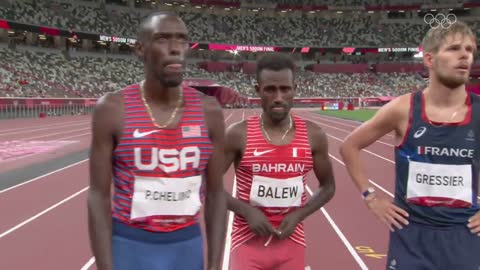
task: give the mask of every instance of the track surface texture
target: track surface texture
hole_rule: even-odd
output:
[[[88,149],[90,141],[90,116],[76,116],[39,119],[4,120],[0,126],[0,206],[0,269],[96,270],[89,246],[87,224],[86,198],[88,187]],[[306,269],[317,270],[348,270],[364,269],[381,270],[385,269],[388,238],[388,229],[375,218],[365,205],[347,173],[339,154],[339,146],[348,134],[358,126],[357,122],[319,115],[308,110],[294,109],[293,113],[316,123],[324,129],[328,136],[330,157],[333,165],[337,187],[335,196],[326,206],[305,220],[305,227],[307,240]],[[372,184],[378,188],[383,196],[391,198],[394,188],[393,136],[387,135],[362,152],[362,159]],[[233,109],[224,111],[226,126],[258,114],[262,111],[255,109]],[[224,177],[226,191],[232,192],[234,185],[233,168]],[[309,195],[317,189],[318,183],[312,172],[307,181]],[[223,270],[228,270],[230,239],[227,234]],[[15,154],[8,153],[7,149],[15,149]],[[233,216],[229,214],[229,228]]]

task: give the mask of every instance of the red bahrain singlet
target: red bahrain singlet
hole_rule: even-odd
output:
[[[289,144],[278,146],[270,144],[264,137],[260,125],[260,116],[254,116],[247,119],[247,136],[245,152],[241,161],[235,172],[237,184],[237,198],[262,210],[276,229],[286,214],[305,204],[306,200],[305,187],[306,175],[313,167],[313,161],[307,133],[306,122],[302,119],[292,115],[296,130],[294,138]],[[233,225],[232,240],[232,250],[248,240],[254,236],[244,218],[235,214]],[[301,222],[290,237],[295,242],[305,246],[305,240],[303,224]]]
[[[174,231],[197,223],[199,212],[204,200],[204,189],[203,180],[207,164],[213,148],[205,121],[200,94],[196,90],[189,88],[183,88],[183,94],[185,105],[184,112],[177,127],[160,129],[154,125],[142,101],[139,85],[135,84],[122,90],[125,111],[124,122],[124,131],[114,152],[113,163],[114,194],[113,199],[113,218],[130,226],[154,232],[163,232]]]

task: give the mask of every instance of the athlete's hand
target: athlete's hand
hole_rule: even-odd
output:
[[[479,236],[480,236],[480,211],[478,212],[468,220],[469,222],[467,226],[470,229],[471,233],[476,234]]]
[[[270,236],[271,234],[275,234],[275,230],[273,226],[264,214],[263,212],[258,209],[254,207],[249,207],[245,217],[250,228],[253,233],[260,236]]]
[[[376,197],[366,202],[371,211],[392,231],[394,231],[394,227],[401,229],[403,228],[402,225],[408,225],[408,213],[394,204],[390,201],[384,198]]]
[[[280,239],[284,239],[289,237],[294,231],[299,222],[301,222],[301,217],[298,211],[293,211],[285,216],[282,221],[278,228],[277,233],[278,238]]]

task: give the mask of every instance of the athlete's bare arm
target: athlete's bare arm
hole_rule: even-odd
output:
[[[205,218],[208,249],[208,254],[207,269],[216,270],[220,270],[225,232],[226,224],[226,199],[224,195],[223,178],[225,131],[224,119],[222,109],[216,99],[210,96],[203,96],[202,101],[210,138],[213,144],[213,150],[212,155],[208,163],[206,173],[206,187]]]
[[[279,238],[282,239],[289,237],[293,232],[298,224],[300,222],[322,207],[324,205],[334,196],[335,190],[335,181],[332,167],[328,152],[328,143],[325,132],[317,125],[307,120],[306,122],[308,135],[312,153],[313,165],[313,170],[319,182],[318,190],[313,194],[311,198],[304,206],[289,214],[283,219],[281,224],[279,227],[280,234]]]
[[[231,194],[225,191],[225,195],[227,202],[228,209],[241,216],[246,219],[252,232],[259,235],[267,236],[275,232],[274,228],[262,212],[249,204],[232,197]],[[246,121],[242,121],[231,125],[227,130],[226,134],[224,173],[228,170],[233,163],[236,168],[239,165],[244,153],[246,145]]]
[[[342,144],[340,148],[340,153],[345,163],[348,172],[358,189],[363,192],[370,186],[367,175],[363,169],[360,156],[360,151],[370,145],[383,136],[394,131],[396,136],[396,145],[400,144],[406,131],[408,124],[408,119],[410,108],[410,93],[399,97],[386,104],[378,110],[374,117],[360,126],[351,133]],[[376,200],[375,195],[372,195],[371,201],[368,197],[367,203],[370,208],[377,216],[383,222],[393,231],[392,224],[400,228],[398,221],[408,225],[407,219],[403,218],[409,216],[406,212],[385,199]]]
[[[123,103],[122,98],[119,94],[113,93],[109,93],[99,99],[95,108],[92,121],[92,136],[89,165],[90,175],[90,183],[88,197],[88,221],[90,241],[93,254],[96,260],[97,269],[102,270],[112,270],[112,249],[111,244],[112,240],[111,215],[111,190],[112,168],[112,156],[118,136],[123,128]]]

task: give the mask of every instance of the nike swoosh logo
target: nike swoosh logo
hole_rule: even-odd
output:
[[[255,156],[260,156],[266,153],[274,151],[276,149],[272,149],[264,151],[258,152],[256,148],[253,154]]]
[[[133,137],[136,138],[141,138],[143,137],[159,131],[160,130],[154,130],[145,132],[141,132],[137,129],[136,129],[133,134]]]

